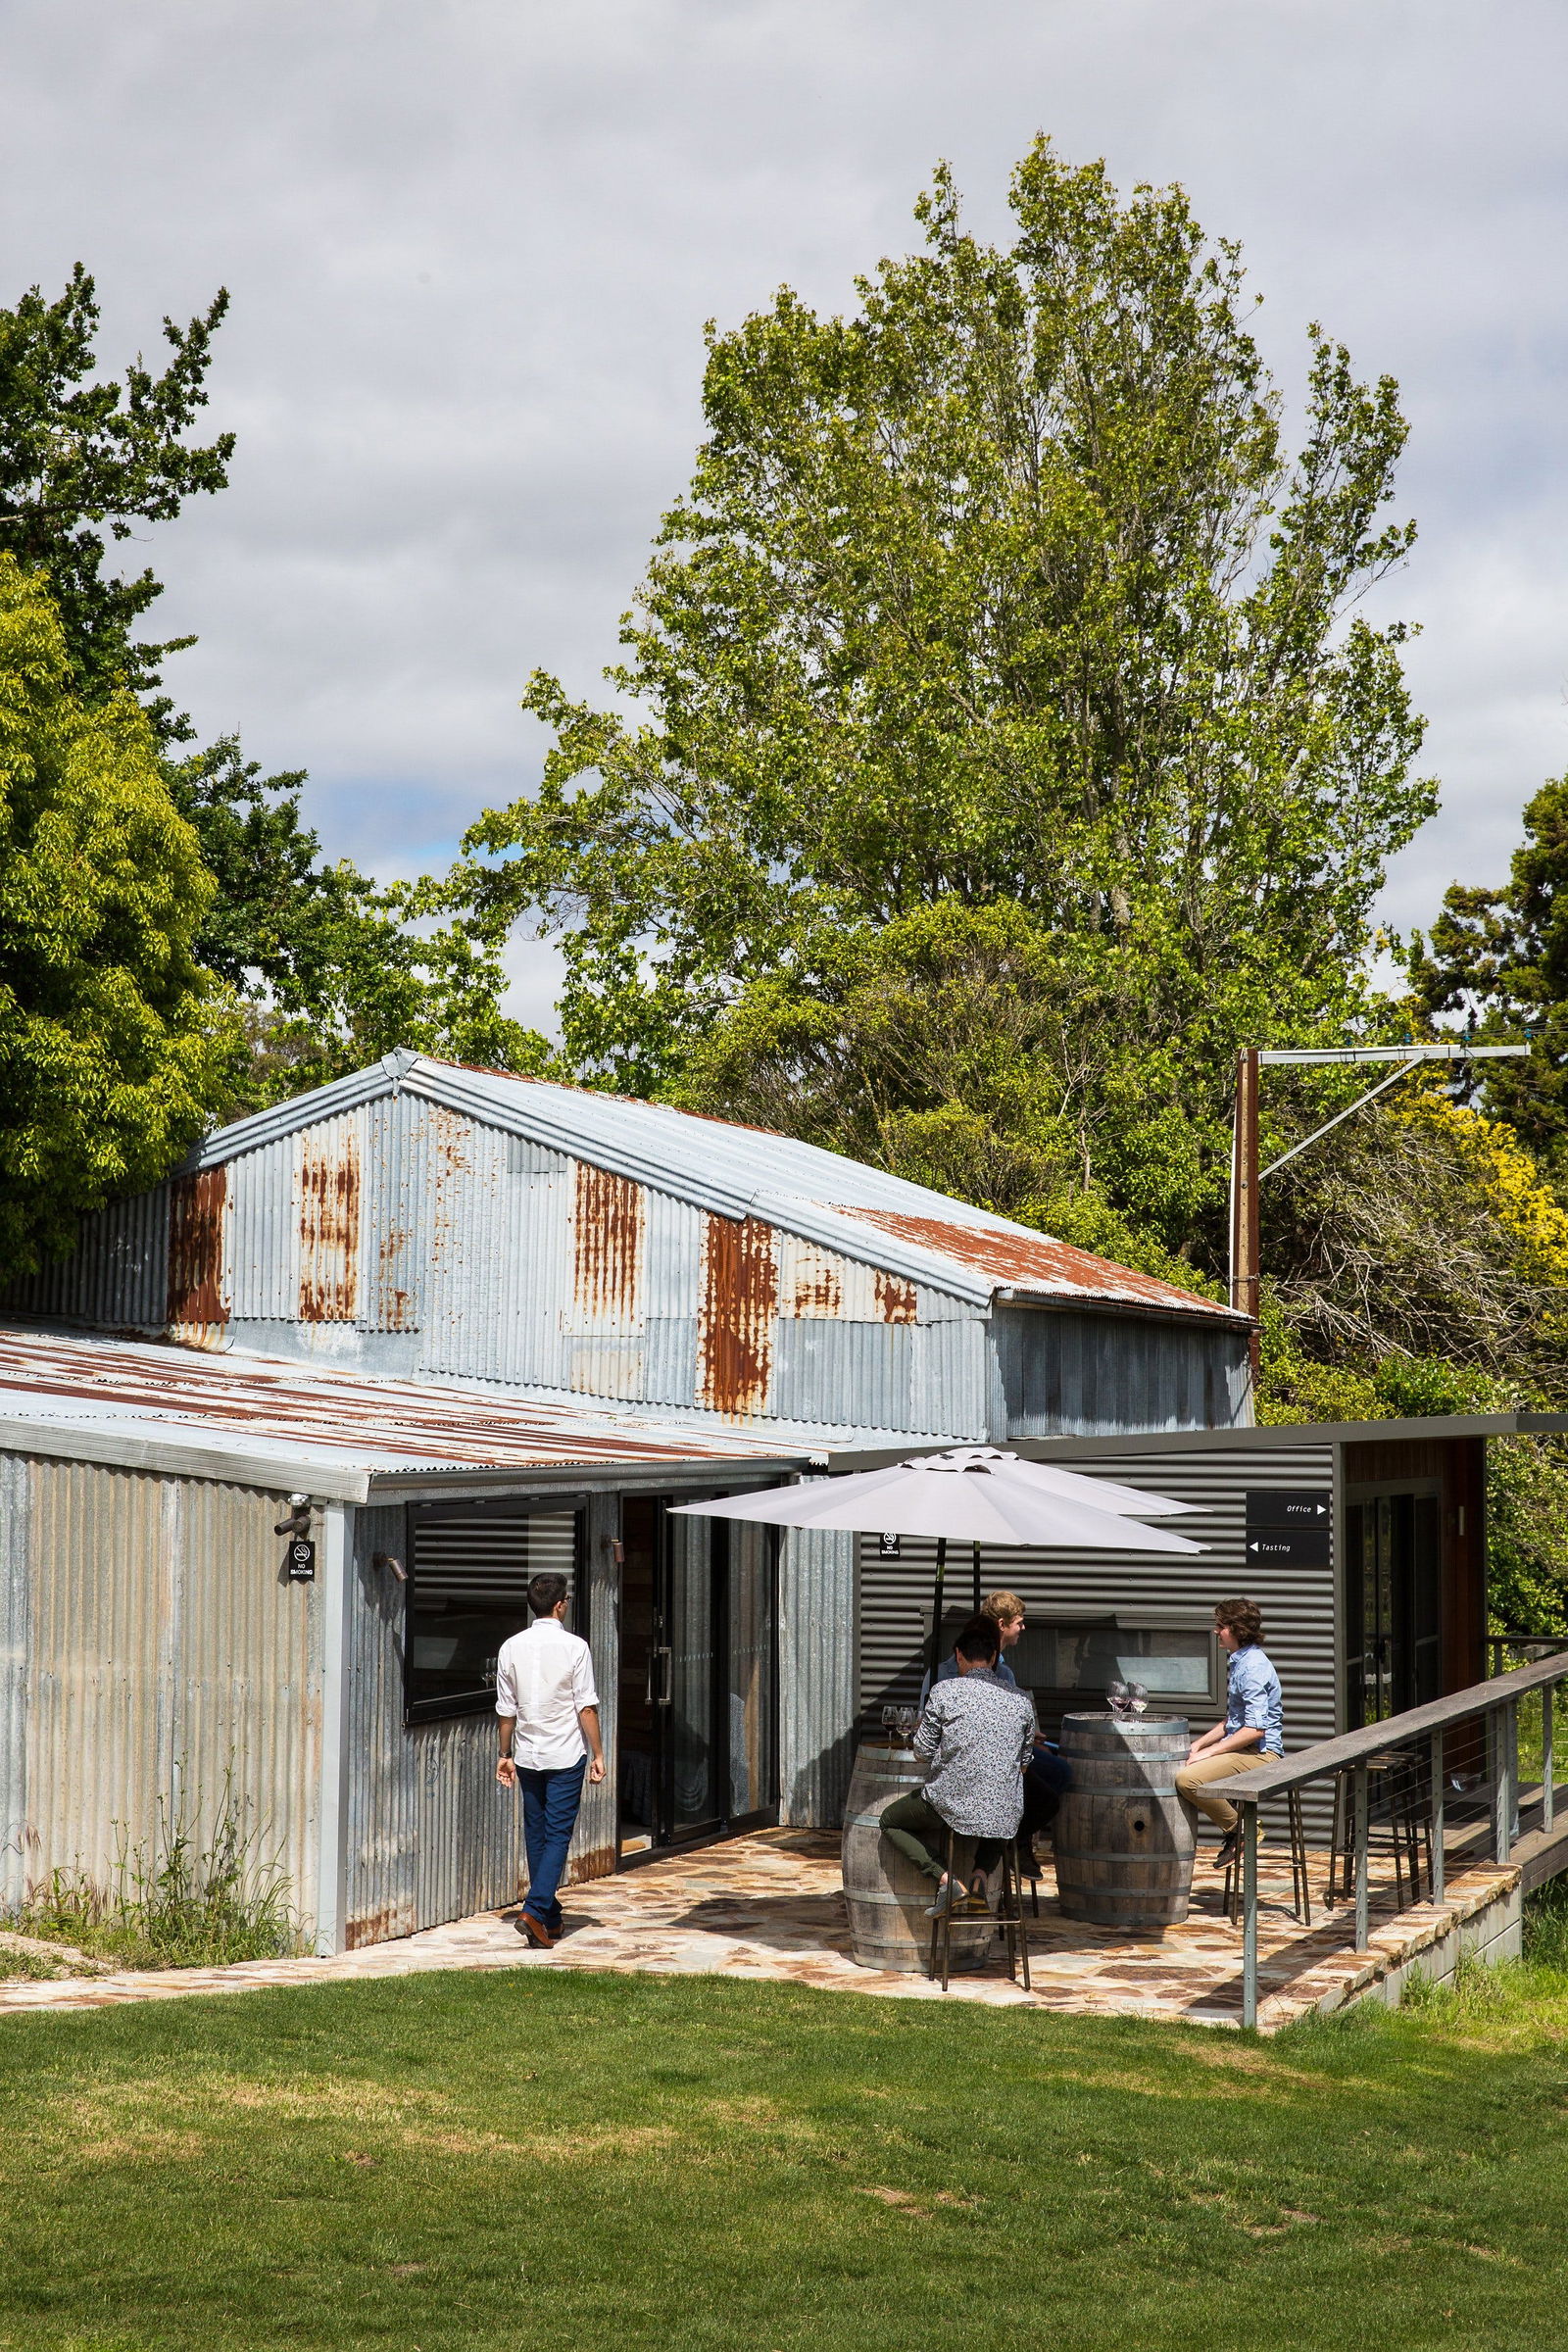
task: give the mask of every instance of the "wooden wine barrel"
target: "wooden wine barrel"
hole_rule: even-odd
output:
[[[932,1921],[925,1916],[936,1886],[880,1835],[880,1816],[888,1804],[924,1785],[925,1765],[908,1747],[891,1747],[883,1740],[865,1740],[858,1751],[847,1802],[843,1838],[843,1879],[855,1960],[870,1970],[925,1974],[929,1964]],[[991,1950],[996,1932],[991,1918],[953,1922],[951,1969],[956,1971],[981,1967]],[[972,1864],[973,1840],[956,1840],[956,1867],[966,1874]]]
[[[1130,1930],[1163,1929],[1187,1918],[1194,1859],[1195,1834],[1175,1788],[1175,1774],[1186,1759],[1191,1733],[1185,1718],[1148,1716],[1126,1722],[1107,1713],[1076,1713],[1063,1718],[1059,1746],[1074,1776],[1054,1824],[1055,1874],[1061,1913],[1069,1919]]]

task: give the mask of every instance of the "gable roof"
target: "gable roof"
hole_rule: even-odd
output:
[[[371,1066],[217,1131],[189,1154],[187,1171],[211,1168],[363,1103],[404,1092],[687,1201],[710,1213],[737,1220],[752,1216],[846,1255],[983,1306],[999,1297],[1026,1302],[1098,1305],[1245,1324],[1228,1306],[1084,1251],[1037,1231],[829,1151],[776,1133],[600,1092],[461,1065],[400,1049]]]

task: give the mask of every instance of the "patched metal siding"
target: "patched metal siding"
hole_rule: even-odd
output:
[[[1124,1312],[1071,1302],[1035,1309],[991,1302],[986,1284],[1040,1260],[1054,1283],[1071,1283],[1060,1246],[993,1226],[979,1211],[911,1216],[890,1204],[938,1198],[801,1146],[647,1106],[447,1073],[444,1101],[414,1084],[368,1096],[364,1085],[324,1090],[323,1115],[306,1124],[242,1123],[252,1142],[85,1224],[77,1258],[13,1293],[15,1305],[116,1329],[167,1333],[189,1344],[332,1362],[390,1377],[495,1384],[536,1396],[627,1406],[829,1446],[907,1438],[915,1443],[1229,1425],[1250,1417],[1246,1329],[1208,1309],[1138,1313],[1145,1278],[1126,1276]],[[601,1129],[678,1144],[670,1184],[588,1157]],[[533,1110],[559,1102],[581,1121],[583,1150],[564,1149],[501,1123],[515,1097]],[[728,1187],[750,1165],[759,1205],[736,1215],[686,1168],[697,1134]],[[814,1169],[839,1189],[823,1201],[781,1200],[764,1215],[769,1182]],[[495,1123],[463,1107],[495,1095]]]
[[[378,1552],[404,1560],[407,1521],[402,1507],[372,1506],[357,1510],[346,1707],[349,1767],[346,1939],[350,1949],[511,1903],[527,1886],[518,1799],[496,1782],[497,1729],[493,1711],[405,1726],[403,1659],[406,1584],[371,1563]],[[616,1671],[612,1537],[619,1531],[615,1496],[593,1495],[587,1506],[583,1570],[587,1582],[588,1621],[609,1753],[613,1754],[613,1698]],[[586,1788],[572,1846],[571,1878],[602,1876],[615,1866],[613,1775],[598,1788]]]
[[[1336,1649],[1337,1562],[1318,1568],[1258,1565],[1246,1551],[1246,1498],[1249,1492],[1312,1489],[1322,1492],[1333,1527],[1334,1447],[1305,1445],[1287,1447],[1053,1454],[1065,1467],[1165,1494],[1194,1504],[1203,1514],[1167,1523],[1206,1547],[1202,1556],[1083,1552],[993,1545],[982,1553],[982,1590],[1014,1589],[1030,1609],[1096,1613],[1167,1609],[1205,1611],[1220,1597],[1246,1592],[1263,1610],[1266,1648],[1282,1679],[1288,1750],[1335,1736],[1340,1724]],[[884,1701],[912,1703],[918,1694],[933,1589],[935,1544],[903,1539],[899,1559],[880,1559],[875,1538],[859,1539],[859,1708],[863,1729],[875,1725]],[[946,1592],[948,1608],[963,1606],[971,1594],[970,1547],[950,1544]]]
[[[25,1537],[11,1547],[10,1628],[24,1655],[25,1729],[19,1743],[13,1715],[8,1742],[22,1769],[8,1793],[22,1891],[59,1870],[109,1883],[122,1857],[182,1829],[206,1852],[226,1814],[244,1837],[255,1867],[280,1866],[306,1936],[314,1934],[321,1720],[321,1625],[317,1587],[288,1583],[273,1524],[285,1506],[283,1496],[214,1482],[172,1479],[105,1465],[12,1457],[7,1482],[15,1509],[25,1482]]]

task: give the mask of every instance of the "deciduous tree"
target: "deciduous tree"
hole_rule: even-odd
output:
[[[1239,253],[1206,241],[1180,189],[1117,195],[1101,167],[1071,170],[1041,140],[1014,176],[1012,242],[994,246],[966,232],[945,170],[918,208],[925,246],[859,281],[856,316],[819,318],[791,293],[708,345],[705,441],[625,625],[617,709],[595,709],[536,674],[524,703],[552,734],[541,790],[477,825],[461,884],[481,926],[523,919],[561,934],[568,971],[562,1011],[568,1054],[586,1077],[773,1121],[935,1173],[960,1153],[998,1203],[1078,1193],[1179,1248],[1211,1227],[1226,1185],[1229,1060],[1238,1042],[1341,1033],[1368,1015],[1360,974],[1382,864],[1434,804],[1410,770],[1421,735],[1400,675],[1401,627],[1356,616],[1356,601],[1410,546],[1411,526],[1385,519],[1404,429],[1393,382],[1361,383],[1341,347],[1312,329],[1302,451],[1287,455],[1279,397],[1249,331]]]
[[[73,689],[74,666],[65,629],[39,578],[0,555],[0,1267],[14,1273],[72,1241],[76,1212],[162,1176],[208,1120],[238,1039],[195,955],[214,888],[194,833],[172,806],[148,716],[125,691],[85,704]]]

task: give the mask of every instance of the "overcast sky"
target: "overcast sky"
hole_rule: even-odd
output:
[[[1400,503],[1421,524],[1415,558],[1381,604],[1423,624],[1409,666],[1445,808],[1391,873],[1387,911],[1401,925],[1427,919],[1447,880],[1501,877],[1527,794],[1568,763],[1568,465],[1565,460],[1568,16],[1559,4],[1306,0],[14,0],[5,11],[0,134],[6,302],[32,281],[53,292],[79,257],[100,280],[106,364],[157,346],[162,314],[186,317],[224,282],[234,298],[212,376],[212,419],[240,435],[230,490],[149,533],[149,559],[171,589],[153,621],[203,641],[171,664],[170,683],[205,737],[238,726],[253,757],[312,773],[308,807],[327,845],[387,875],[442,861],[472,815],[532,782],[541,742],[515,702],[535,664],[593,694],[662,508],[685,480],[698,435],[702,322],[734,323],[786,280],[817,307],[844,307],[855,272],[914,241],[909,207],[936,157],[952,159],[977,227],[1002,230],[1008,169],[1040,127],[1074,161],[1104,156],[1118,180],[1184,181],[1206,227],[1244,243],[1270,358],[1295,395],[1310,318],[1348,343],[1361,372],[1396,374],[1412,423]],[[549,1004],[549,957],[520,951],[516,1009],[537,1019]]]

